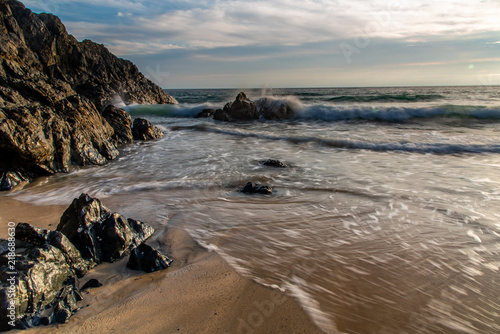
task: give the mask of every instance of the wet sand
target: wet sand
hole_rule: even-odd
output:
[[[82,308],[64,325],[43,326],[25,331],[11,331],[26,333],[109,333],[113,332],[130,333],[315,333],[322,333],[312,322],[295,300],[276,290],[262,286],[240,275],[233,269],[216,253],[207,251],[195,243],[187,233],[176,227],[170,227],[158,231],[148,243],[170,255],[174,260],[171,267],[163,271],[149,274],[133,271],[126,268],[126,258],[111,264],[101,264],[80,280],[80,286],[91,278],[98,278],[104,285],[84,293],[84,299],[80,304]],[[25,203],[0,195],[0,237],[6,238],[6,226],[9,221],[31,223],[35,226],[54,229],[67,206],[37,206]],[[127,212],[127,216],[145,221],[144,217],[135,217]],[[104,199],[104,204],[113,209]]]

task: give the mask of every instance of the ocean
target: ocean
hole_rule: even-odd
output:
[[[106,198],[124,195],[123,213],[132,217],[135,210],[153,211],[159,222],[154,226],[158,231],[173,226],[183,228],[203,247],[219,253],[240,273],[264,285],[279,289],[295,297],[318,326],[329,333],[499,333],[500,253],[500,86],[467,87],[326,88],[282,89],[195,89],[166,91],[180,101],[178,105],[138,105],[125,107],[133,117],[145,117],[165,131],[165,137],[157,141],[139,142],[122,147],[120,157],[104,166],[92,166],[40,179],[10,193],[13,198],[38,204],[69,204],[72,198],[86,192],[106,202]],[[290,120],[225,123],[194,116],[206,108],[221,108],[236,97],[240,90],[255,102],[264,97],[277,104],[286,103],[295,111],[295,117]],[[238,191],[248,181],[273,187],[273,195],[247,195]],[[287,168],[265,167],[260,162],[267,159],[277,159],[287,164]]]

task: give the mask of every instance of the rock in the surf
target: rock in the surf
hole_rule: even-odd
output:
[[[162,138],[164,135],[162,131],[157,127],[152,124],[147,120],[142,118],[136,118],[133,123],[132,132],[134,140],[149,140]]]
[[[162,254],[157,250],[148,245],[143,243],[137,247],[132,250],[130,256],[127,267],[134,270],[138,270],[148,272],[152,272],[165,269],[170,266],[172,260],[166,256]]]
[[[153,234],[154,230],[151,226],[136,220],[125,218],[118,214],[114,213],[101,203],[99,199],[93,198],[86,194],[81,194],[79,198],[74,200],[64,213],[56,230],[63,233],[75,246],[80,252],[83,258],[96,264],[103,262],[111,262],[120,258],[139,245]]]
[[[251,182],[247,182],[244,187],[240,190],[240,192],[250,194],[272,194],[272,187],[256,183],[255,185]]]
[[[269,159],[261,161],[261,164],[268,167],[282,168],[286,168],[287,166],[286,164],[278,160],[274,159]]]
[[[206,118],[213,117],[216,111],[215,109],[204,109],[196,115],[195,118]]]
[[[293,118],[295,115],[294,109],[292,107],[286,100],[277,99],[269,97],[265,97],[257,100],[258,113],[264,118],[268,120],[280,120]]]
[[[215,113],[214,118],[215,120],[228,121],[244,121],[255,120],[259,118],[259,114],[256,107],[255,103],[246,97],[245,93],[240,92],[236,98],[234,102],[230,102],[225,105],[223,109],[223,112]]]

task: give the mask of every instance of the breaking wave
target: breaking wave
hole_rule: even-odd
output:
[[[258,133],[249,131],[211,127],[204,124],[203,125],[185,126],[174,126],[170,128],[173,131],[189,130],[216,133],[239,137],[256,138],[264,140],[278,141],[284,141],[295,144],[306,144],[310,143],[332,148],[344,149],[367,150],[381,152],[400,152],[430,154],[446,154],[485,153],[500,153],[500,144],[458,144],[418,142],[384,142],[366,141],[346,139],[328,139],[312,136],[284,136]]]

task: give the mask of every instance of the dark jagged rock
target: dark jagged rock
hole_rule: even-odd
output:
[[[34,227],[33,225],[25,223],[19,223],[16,227],[15,231],[16,233],[16,239],[32,245],[40,247],[46,244],[53,246],[62,251],[66,259],[66,261],[79,277],[83,277],[93,264],[83,259],[80,252],[69,240],[65,235],[60,232]]]
[[[21,329],[28,328],[42,324],[48,324],[57,322],[64,323],[77,309],[76,302],[82,298],[76,290],[77,280],[77,275],[73,268],[74,263],[68,262],[69,258],[65,251],[46,242],[40,235],[44,235],[50,238],[48,233],[42,232],[41,234],[35,231],[33,235],[34,239],[33,243],[26,241],[18,242],[15,257],[15,266],[16,276],[10,273],[8,252],[0,255],[0,280],[1,284],[0,293],[0,331],[12,329],[12,324]],[[9,291],[11,280],[15,291],[15,298],[14,315],[10,317]]]
[[[272,159],[266,159],[268,160],[261,161],[261,164],[265,166],[271,167],[282,168],[286,168],[287,166],[286,164],[278,160]]]
[[[241,91],[234,102],[230,102],[226,104],[223,110],[216,110],[213,117],[216,120],[228,122],[235,121],[243,121],[256,120],[260,118],[271,120],[277,120],[290,119],[296,116],[297,103],[286,99],[278,99],[270,97],[265,97],[258,100],[255,103],[247,98],[245,94]]]
[[[157,127],[153,125],[145,119],[140,118],[136,118],[133,123],[132,132],[134,140],[149,140],[162,138],[164,135],[162,131]]]
[[[129,113],[122,109],[111,105],[110,105],[102,112],[102,116],[106,119],[106,121],[110,124],[114,131],[112,138],[116,144],[122,144],[129,143],[133,141],[132,128],[132,119]]]
[[[10,190],[22,182],[28,182],[32,179],[30,175],[26,173],[16,172],[3,172],[0,176],[0,190]]]
[[[14,0],[0,0],[0,157],[1,189],[6,190],[21,182],[37,176],[67,171],[72,165],[103,164],[119,155],[115,144],[124,142],[130,137],[114,123],[110,125],[100,114],[108,105],[115,103],[175,103],[175,100],[141,74],[134,64],[113,55],[103,46],[87,40],[80,42],[67,33],[59,18],[50,14],[34,14],[21,3]]]
[[[144,223],[131,219],[127,219],[116,213],[111,212],[108,208],[103,205],[100,200],[92,198],[86,194],[81,194],[79,198],[74,200],[64,213],[56,230],[63,233],[75,246],[80,252],[83,258],[96,264],[107,261],[111,262],[120,258],[129,252],[130,248],[136,247],[152,235],[154,231],[152,227]]]
[[[162,254],[157,250],[148,245],[143,243],[136,248],[131,251],[130,257],[128,262],[127,267],[134,270],[141,270],[147,272],[152,272],[165,269],[170,266],[172,260],[166,256]]]
[[[90,288],[97,288],[103,286],[103,284],[98,280],[94,278],[95,279],[91,279],[85,283],[81,289],[81,291],[84,291]]]
[[[214,120],[228,122],[232,121],[232,120],[229,116],[225,111],[221,109],[217,109],[214,114],[213,117]]]
[[[272,194],[272,187],[263,185],[256,183],[255,185],[251,182],[249,182],[245,184],[245,186],[239,191],[243,193],[254,194]]]
[[[15,239],[11,236],[10,240],[0,240],[0,331],[6,331],[15,328],[24,329],[44,324],[65,323],[78,308],[77,302],[83,299],[77,289],[78,281],[90,268],[103,261],[112,261],[119,258],[151,236],[154,230],[149,225],[130,219],[126,219],[108,209],[98,200],[83,194],[75,200],[65,212],[56,231],[41,229],[25,223],[19,223],[15,228]],[[144,254],[153,255],[151,267],[146,268],[158,268],[170,263],[168,258],[143,251]],[[96,280],[89,280],[81,290],[102,285]]]
[[[214,118],[215,120],[219,120],[226,121],[227,118],[230,121],[244,121],[255,120],[259,118],[259,114],[256,107],[255,103],[246,97],[246,95],[241,91],[236,98],[234,102],[230,102],[225,105],[222,112],[215,113]]]
[[[195,118],[206,118],[213,117],[216,111],[215,109],[204,109],[196,115]]]

